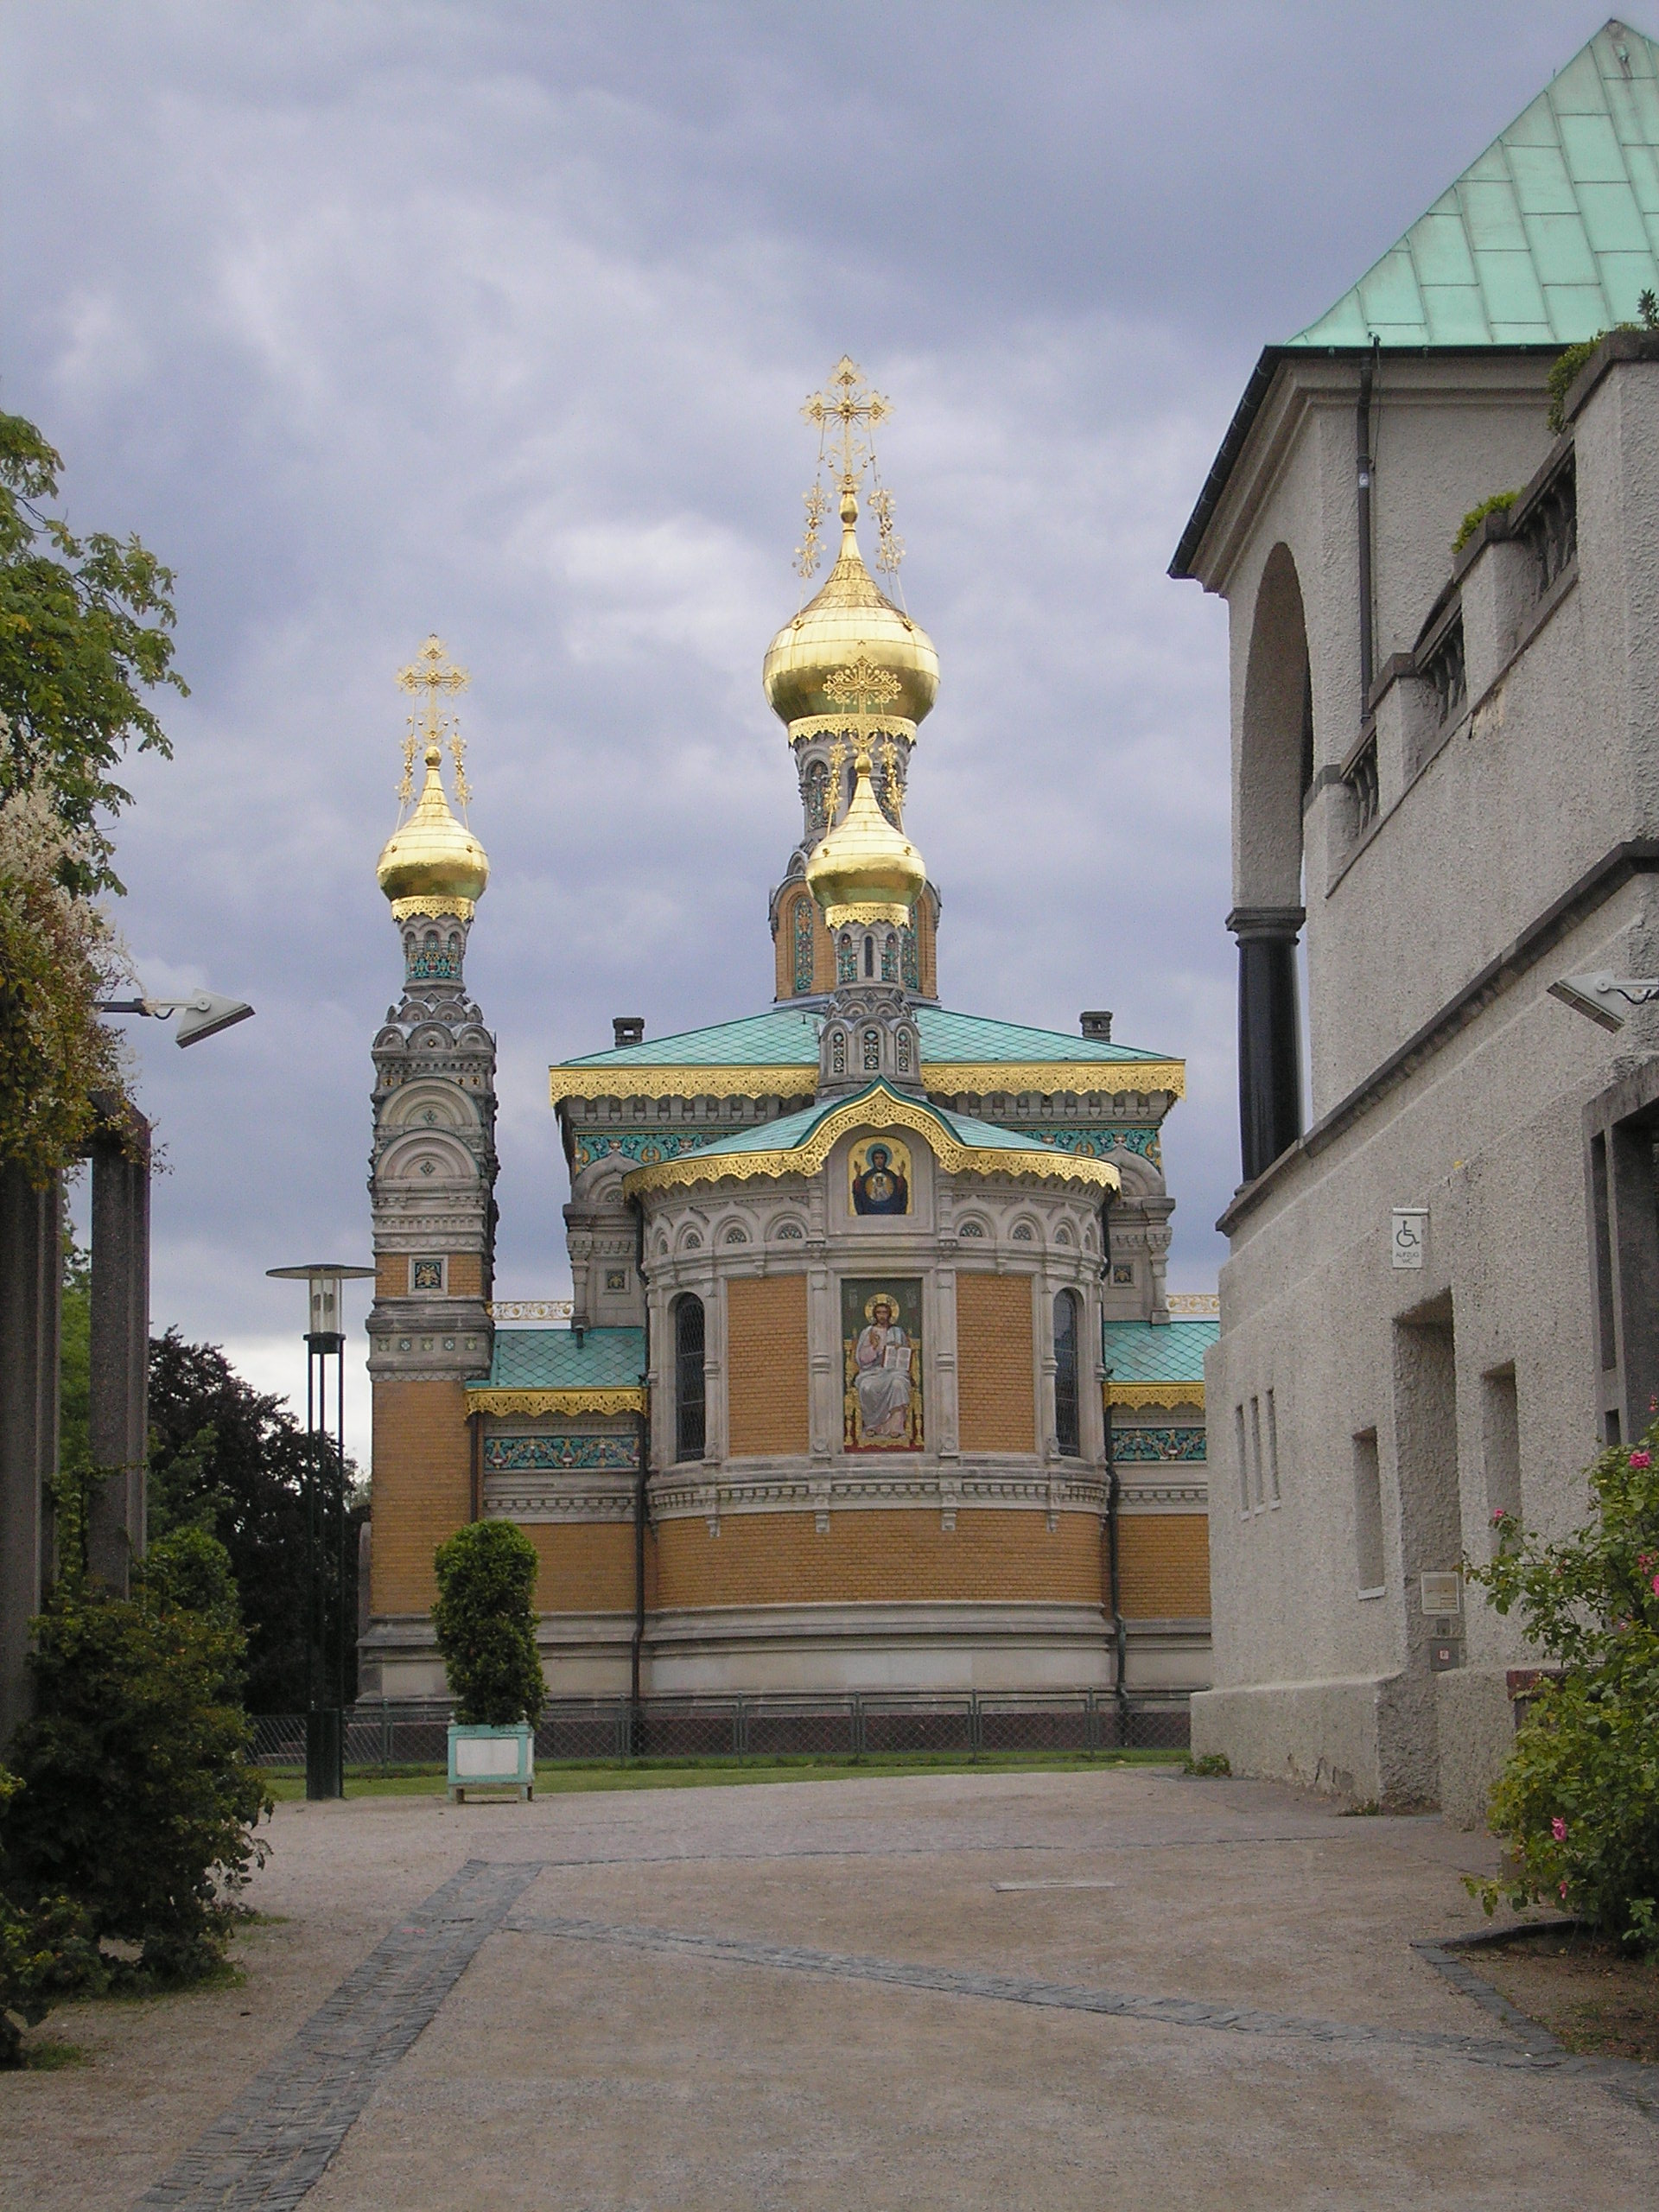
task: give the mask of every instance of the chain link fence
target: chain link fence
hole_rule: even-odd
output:
[[[537,1757],[546,1761],[614,1761],[639,1758],[728,1761],[771,1757],[820,1757],[848,1759],[916,1753],[1105,1752],[1119,1750],[1185,1750],[1190,1741],[1186,1699],[1120,1702],[1108,1691],[1074,1694],[872,1694],[676,1700],[550,1700],[537,1732]],[[358,1704],[347,1713],[344,1756],[348,1774],[388,1773],[445,1766],[449,1705],[385,1701]],[[304,1715],[254,1716],[255,1762],[272,1773],[304,1772]]]

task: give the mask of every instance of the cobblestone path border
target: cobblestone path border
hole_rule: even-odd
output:
[[[404,1917],[308,2020],[289,2044],[162,2178],[137,2201],[136,2212],[286,2212],[316,2183],[381,2079],[414,2044],[487,1936],[496,1930],[542,1870],[541,1862],[470,1861]]]
[[[1659,2069],[1628,2062],[1571,2056],[1529,2022],[1525,2041],[1332,2021],[1173,1997],[1154,1997],[729,1937],[560,1916],[524,1916],[509,1922],[510,1931],[617,1947],[1023,2005],[1149,2021],[1173,2026],[1315,2042],[1340,2048],[1381,2048],[1513,2069],[1590,2076],[1650,2116],[1659,2118]]]

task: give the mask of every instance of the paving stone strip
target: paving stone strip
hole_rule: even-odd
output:
[[[471,1861],[402,1920],[175,2166],[138,2200],[134,2212],[280,2212],[297,2205],[317,2182],[379,2082],[416,2042],[486,1937],[498,1928],[541,1870],[541,1863]]]
[[[1508,2069],[1586,2075],[1613,2088],[1652,2116],[1659,2115],[1656,2069],[1623,2062],[1571,2057],[1535,2030],[1527,2042],[1319,2019],[1173,1997],[1154,1997],[721,1936],[562,1916],[521,1916],[508,1923],[508,1931],[655,1952],[1036,2006],[1146,2020],[1177,2026],[1315,2042],[1342,2047],[1388,2048]]]

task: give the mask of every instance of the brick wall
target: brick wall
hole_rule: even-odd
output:
[[[429,1609],[436,1592],[431,1561],[436,1546],[471,1517],[471,1440],[467,1421],[464,1384],[459,1380],[423,1381],[378,1378],[373,1382],[372,1609],[376,1614],[418,1612]]]
[[[766,1453],[806,1453],[809,1448],[806,1277],[798,1274],[728,1280],[726,1289],[728,1456],[734,1458]]]
[[[1200,1514],[1123,1514],[1119,1522],[1121,1603],[1126,1618],[1208,1619],[1211,1606],[1207,1516]]]
[[[943,1530],[938,1510],[836,1510],[821,1535],[810,1513],[728,1514],[714,1537],[701,1517],[664,1522],[658,1529],[657,1603],[665,1608],[731,1605],[948,1601],[1102,1603],[1102,1549],[1096,1516],[1063,1512],[1052,1534],[1041,1511],[961,1510],[955,1530]]]
[[[376,1296],[382,1299],[400,1299],[410,1295],[410,1265],[411,1256],[440,1256],[429,1252],[417,1255],[399,1252],[378,1254],[376,1258]],[[448,1295],[454,1297],[479,1297],[485,1294],[483,1255],[474,1252],[461,1252],[448,1255]]]
[[[956,1281],[957,1316],[957,1379],[961,1450],[1031,1453],[1036,1451],[1033,1353],[1033,1292],[1031,1277],[958,1271]]]
[[[535,1546],[540,1563],[534,1602],[539,1612],[632,1612],[634,1605],[634,1536],[632,1522],[568,1523],[534,1522],[520,1524]],[[652,1585],[649,1537],[647,1551],[647,1597]]]

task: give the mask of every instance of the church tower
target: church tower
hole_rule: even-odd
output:
[[[451,808],[442,775],[445,744],[452,754],[455,800],[464,811],[468,796],[460,733],[439,702],[464,688],[467,679],[434,636],[397,680],[416,702],[409,721],[400,802],[410,806],[418,750],[426,772],[419,797],[383,849],[376,873],[399,935],[404,969],[402,995],[374,1039],[373,1142],[370,1180],[377,1289],[369,1324],[373,1407],[374,1542],[365,1694],[374,1694],[382,1660],[415,1638],[429,1653],[433,1694],[444,1689],[429,1630],[435,1546],[476,1513],[477,1481],[465,1395],[467,1382],[489,1371],[493,1339],[490,1310],[495,1208],[495,1041],[467,992],[463,966],[469,929],[489,873],[484,848]]]

